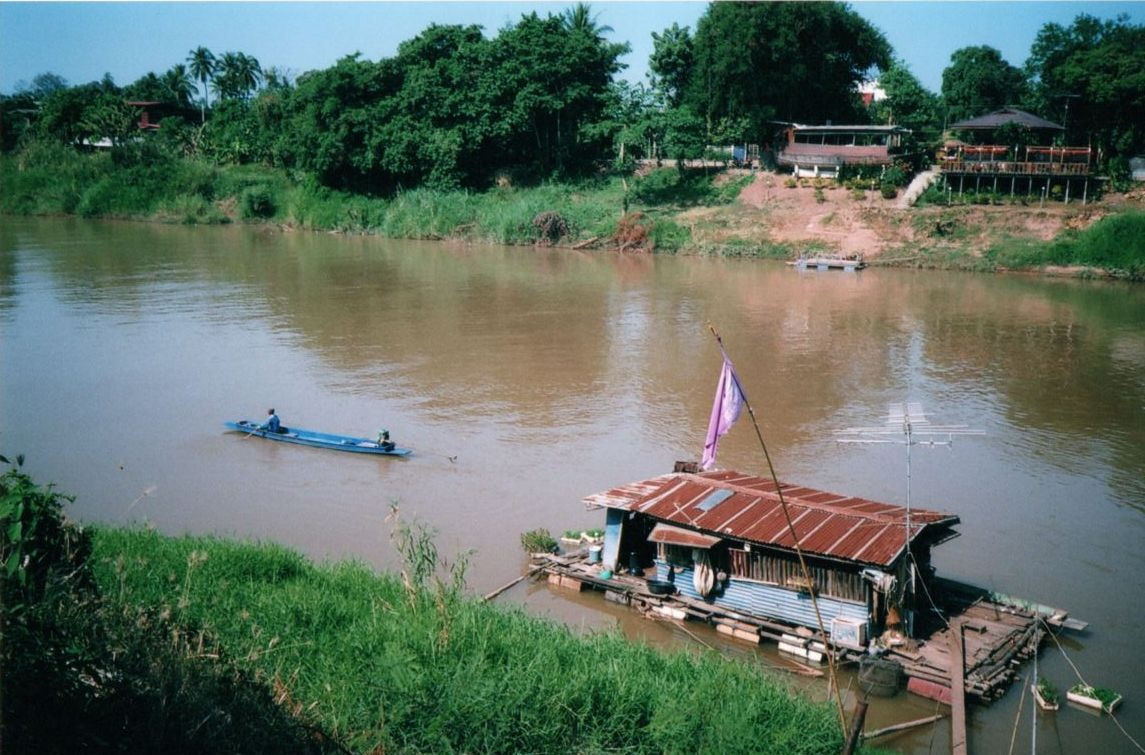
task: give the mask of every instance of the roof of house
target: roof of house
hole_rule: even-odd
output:
[[[606,507],[636,512],[679,527],[714,536],[778,548],[793,550],[795,544],[773,480],[727,470],[696,473],[672,473],[587,496],[583,501],[591,507]],[[885,567],[894,563],[905,550],[907,508],[895,505],[783,483],[779,486],[801,549],[807,554]],[[949,529],[960,521],[956,515],[912,507],[909,512],[911,539],[916,541],[923,533]]]
[[[961,121],[949,125],[950,130],[993,130],[1005,125],[1013,123],[1033,129],[1041,129],[1064,130],[1064,127],[1022,110],[1007,107],[979,117]]]
[[[911,130],[899,125],[878,125],[866,124],[836,125],[832,124],[822,125],[811,125],[791,123],[790,127],[799,132],[848,133],[877,133],[890,134],[909,133]]]

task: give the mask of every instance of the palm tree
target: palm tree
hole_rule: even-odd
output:
[[[195,86],[185,66],[181,63],[175,65],[163,75],[162,80],[163,85],[169,92],[171,97],[177,104],[184,106],[190,103]]]
[[[607,25],[599,26],[597,20],[600,14],[592,14],[590,5],[582,2],[565,10],[561,17],[563,23],[566,29],[571,32],[583,32],[589,35],[594,40],[602,40],[603,34],[614,31],[612,27]]]
[[[253,57],[240,52],[225,52],[219,60],[214,85],[216,93],[223,98],[246,98],[251,92],[257,88],[262,79],[262,72],[259,62]]]
[[[212,79],[216,70],[216,59],[209,49],[201,46],[189,53],[187,61],[190,65],[190,74],[201,83],[203,98],[201,106],[201,121],[205,123],[205,111],[209,89],[208,80]]]
[[[252,56],[237,52],[238,66],[235,72],[236,81],[244,98],[257,89],[263,79],[263,73],[259,61]]]

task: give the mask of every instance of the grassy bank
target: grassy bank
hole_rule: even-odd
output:
[[[507,182],[485,193],[409,190],[384,198],[344,193],[324,188],[306,176],[289,176],[283,171],[257,166],[224,166],[173,156],[151,145],[135,145],[87,155],[58,145],[36,143],[17,154],[0,159],[0,213],[40,215],[60,214],[194,224],[265,222],[311,230],[368,233],[403,239],[451,239],[494,244],[579,244],[674,252],[690,247],[690,232],[674,222],[673,211],[686,206],[730,204],[749,177],[723,181],[717,173],[663,170],[641,178],[606,177],[581,183],[515,187]]]
[[[124,601],[177,617],[188,625],[207,628],[246,671],[289,693],[287,697],[324,730],[357,752],[592,752],[835,753],[842,738],[832,708],[800,699],[756,669],[709,654],[661,653],[611,634],[579,637],[566,628],[508,609],[479,603],[438,582],[426,571],[410,574],[408,583],[347,563],[319,567],[284,549],[191,538],[170,539],[142,531],[100,530],[95,540],[98,583]]]
[[[306,176],[260,166],[224,166],[175,156],[152,145],[134,145],[87,155],[59,145],[35,143],[16,154],[0,158],[0,212],[11,214],[62,214],[196,224],[243,222],[270,223],[285,228],[372,234],[399,239],[451,239],[469,242],[514,245],[553,244],[572,247],[729,257],[786,258],[839,241],[832,221],[853,211],[846,201],[833,213],[820,208],[805,218],[795,212],[798,228],[821,223],[825,236],[797,242],[779,240],[778,226],[788,220],[783,211],[749,206],[735,200],[754,177],[699,169],[683,173],[672,167],[637,176],[607,176],[577,183],[517,187],[507,181],[486,192],[407,190],[385,198],[332,191]],[[1086,228],[1066,230],[1049,242],[1023,228],[1024,221],[1046,214],[1044,209],[1017,205],[985,210],[974,203],[948,207],[933,205],[889,213],[873,226],[885,248],[880,264],[969,271],[1070,269],[1074,274],[1145,280],[1145,214],[1140,209],[1104,207],[1109,216]],[[914,229],[899,249],[906,228]],[[775,196],[781,198],[785,189],[775,186]]]
[[[609,633],[582,638],[566,627],[464,596],[464,558],[447,568],[424,528],[398,526],[394,539],[407,564],[400,577],[375,574],[357,563],[315,565],[290,549],[205,538],[168,538],[147,530],[79,529],[61,517],[68,499],[12,468],[0,478],[0,561],[3,565],[3,738],[11,752],[63,753],[84,750],[128,752],[279,753],[597,752],[624,753],[836,753],[843,742],[834,711],[828,704],[808,702],[747,663],[728,660],[715,653],[659,652]]]

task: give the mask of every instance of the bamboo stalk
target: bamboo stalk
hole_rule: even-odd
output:
[[[933,723],[946,717],[945,714],[937,714],[931,716],[884,727],[868,732],[864,732],[863,736],[864,740],[870,739],[892,733]]]
[[[535,567],[526,573],[514,579],[493,591],[487,594],[482,598],[483,602],[487,602],[527,578],[535,574],[545,568],[543,565]]]

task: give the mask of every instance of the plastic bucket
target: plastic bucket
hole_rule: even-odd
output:
[[[594,564],[599,564],[601,561],[602,551],[602,547],[598,545],[591,545],[588,550],[588,562]]]

